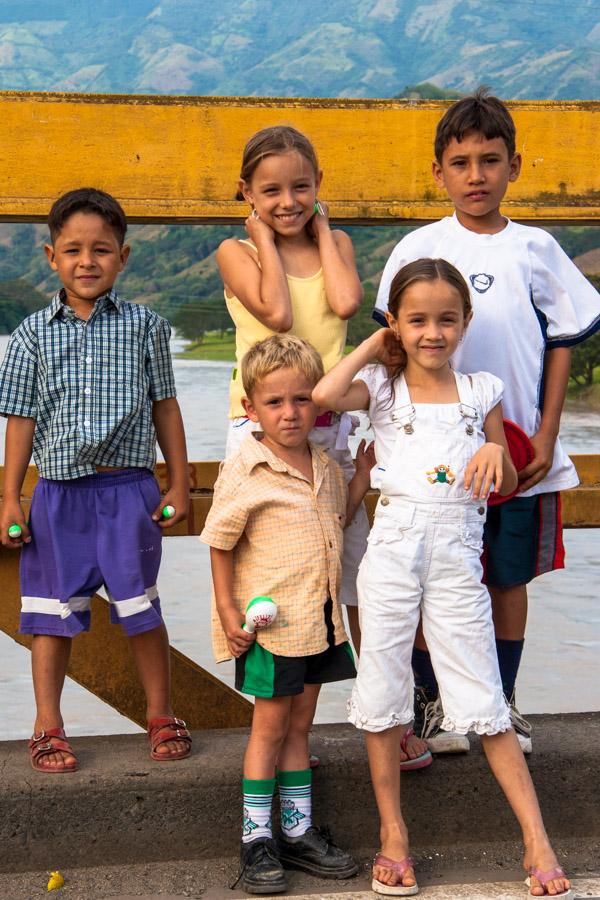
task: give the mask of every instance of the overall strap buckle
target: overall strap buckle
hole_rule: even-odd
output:
[[[465,430],[468,435],[472,435],[476,432],[473,423],[477,421],[479,417],[476,408],[461,402],[459,405],[459,411],[466,423]]]
[[[391,417],[394,424],[398,429],[402,428],[407,435],[414,434],[414,429],[412,423],[416,417],[415,407],[411,404],[408,405],[397,407],[392,412]]]

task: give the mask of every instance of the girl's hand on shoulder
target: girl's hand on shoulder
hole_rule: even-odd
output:
[[[254,209],[246,220],[245,225],[246,232],[249,237],[257,247],[262,243],[269,242],[274,243],[275,239],[275,234],[272,228],[263,221],[258,215]]]
[[[464,483],[465,490],[469,491],[472,487],[472,499],[486,500],[493,486],[496,492],[500,491],[502,485],[503,475],[504,450],[502,446],[488,441],[476,452],[469,462],[465,470]]]

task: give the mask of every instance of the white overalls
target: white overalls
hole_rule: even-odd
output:
[[[356,727],[376,732],[413,720],[412,648],[420,613],[445,715],[442,728],[462,733],[493,734],[511,728],[499,674],[489,594],[481,582],[482,570],[480,559],[486,502],[475,500],[463,489],[466,464],[485,441],[482,425],[489,409],[483,409],[477,378],[489,378],[485,372],[468,377],[455,372],[460,403],[412,405],[403,374],[396,382],[394,406],[390,413],[397,431],[393,451],[386,465],[374,524],[358,577],[359,611],[362,635],[358,674],[349,705],[349,719]]]

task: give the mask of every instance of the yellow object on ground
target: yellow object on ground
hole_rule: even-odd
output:
[[[50,878],[48,882],[47,889],[48,892],[62,888],[65,884],[65,880],[61,873],[57,871],[49,872]]]

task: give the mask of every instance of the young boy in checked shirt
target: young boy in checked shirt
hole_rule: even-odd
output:
[[[151,755],[160,762],[189,756],[191,739],[184,722],[175,718],[170,705],[169,646],[156,584],[160,560],[162,529],[186,517],[188,501],[188,474],[184,431],[175,390],[169,347],[170,325],[147,307],[119,299],[112,286],[130,255],[124,241],[127,225],[124,212],[115,199],[101,191],[86,188],[69,192],[57,200],[49,213],[50,244],[44,248],[51,268],[56,271],[63,285],[48,307],[28,317],[12,335],[0,373],[0,414],[7,416],[4,498],[0,516],[0,537],[5,547],[21,547],[21,633],[32,634],[32,670],[37,712],[29,750],[33,769],[47,773],[74,772],[77,762],[64,731],[60,702],[73,637],[90,627],[90,598],[103,583],[110,599],[112,622],[119,622],[128,636],[146,696]],[[21,488],[32,452],[40,474],[27,524],[20,505]],[[157,438],[167,463],[170,487],[162,502],[154,474]],[[175,516],[161,522],[162,504],[174,506]],[[12,523],[22,528],[18,538],[8,536]]]
[[[255,697],[252,728],[244,760],[241,886],[250,893],[275,893],[287,889],[283,865],[328,878],[348,878],[359,870],[350,856],[331,842],[327,832],[312,825],[308,740],[321,684],[355,677],[354,662],[339,608],[343,531],[367,491],[374,457],[372,448],[358,447],[356,475],[347,487],[341,468],[321,449],[307,440],[318,412],[310,394],[323,373],[322,359],[311,345],[297,337],[277,334],[256,343],[242,359],[243,405],[249,419],[260,424],[262,430],[248,435],[235,455],[224,461],[201,540],[210,546],[215,599],[213,614],[213,644],[217,661],[236,658],[236,688]],[[242,627],[246,605],[257,595],[268,595],[278,606],[277,618],[270,626],[250,635]],[[271,807],[276,781],[280,792],[281,830],[276,843],[272,836]]]

